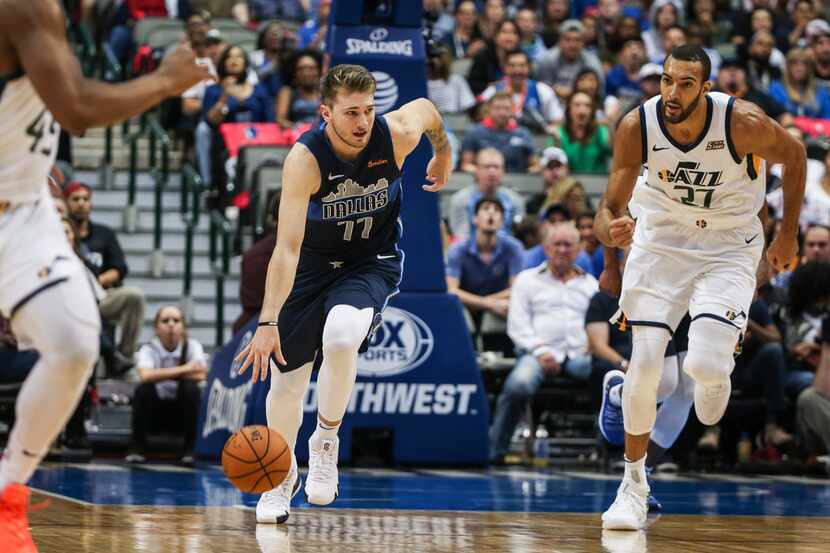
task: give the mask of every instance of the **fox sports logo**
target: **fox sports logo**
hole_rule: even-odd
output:
[[[412,313],[389,306],[384,310],[382,322],[370,338],[368,350],[358,357],[358,374],[367,377],[385,377],[403,374],[416,368],[429,358],[434,346],[434,337],[428,325],[421,319]]]
[[[382,114],[390,110],[397,102],[399,94],[398,84],[388,73],[377,71],[371,73],[376,78],[376,89],[374,98],[375,102],[375,109],[378,114]]]

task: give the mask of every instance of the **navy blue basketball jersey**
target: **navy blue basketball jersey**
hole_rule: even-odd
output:
[[[347,161],[337,157],[325,133],[325,123],[303,134],[299,140],[315,157],[319,165],[321,180],[318,192],[311,196],[308,208],[304,241],[301,253],[328,257],[335,260],[351,260],[395,251],[401,232],[399,218],[401,195],[401,172],[397,165],[390,130],[383,116],[376,116],[369,141],[364,149],[354,161]]]

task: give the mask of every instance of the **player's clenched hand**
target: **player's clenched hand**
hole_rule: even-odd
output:
[[[434,156],[430,161],[427,167],[426,175],[426,179],[434,184],[424,185],[422,187],[425,191],[436,192],[440,190],[446,183],[452,171],[452,162],[451,157],[448,152],[449,148],[446,148],[447,152],[443,154]]]
[[[259,326],[256,331],[252,340],[235,358],[234,363],[243,361],[238,372],[242,374],[247,370],[248,366],[252,366],[252,381],[259,379],[263,381],[267,379],[271,353],[281,365],[287,365],[281,350],[278,326]]]
[[[798,246],[796,238],[778,234],[774,239],[767,250],[766,257],[770,264],[779,272],[794,270],[798,263]]]
[[[159,75],[167,81],[167,96],[179,96],[185,91],[194,85],[204,80],[213,80],[214,78],[208,67],[197,63],[193,50],[189,46],[180,45],[163,59],[158,69]]]
[[[627,216],[624,216],[613,220],[609,223],[608,228],[609,236],[612,243],[611,247],[622,248],[629,246],[632,243],[635,224],[634,220]]]

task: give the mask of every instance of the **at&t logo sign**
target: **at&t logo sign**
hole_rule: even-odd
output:
[[[399,90],[396,81],[387,73],[379,71],[373,71],[372,74],[376,79],[375,104],[375,109],[378,114],[382,114],[388,111],[395,106],[399,96]]]
[[[374,377],[385,377],[402,374],[418,367],[430,356],[434,345],[434,337],[429,327],[423,320],[411,313],[397,308],[387,307],[383,313],[383,322],[371,338],[368,351],[358,357],[358,372],[361,376]]]

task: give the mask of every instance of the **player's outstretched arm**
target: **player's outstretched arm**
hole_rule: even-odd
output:
[[[178,95],[194,84],[211,77],[207,68],[196,64],[194,54],[189,48],[180,47],[164,60],[158,70],[149,75],[122,84],[110,84],[84,77],[77,60],[65,38],[65,19],[59,3],[54,0],[3,1],[0,22],[0,33],[9,41],[23,69],[49,110],[63,127],[76,134],[92,127],[109,125],[139,114],[156,105],[166,97]]]
[[[736,100],[733,110],[731,132],[737,155],[742,159],[750,153],[766,160],[769,165],[781,163],[784,167],[783,181],[784,210],[781,228],[767,249],[767,258],[771,265],[779,271],[792,270],[797,264],[798,245],[797,240],[799,218],[804,195],[806,172],[806,151],[804,145],[787,132],[782,126],[768,116],[754,103]]]
[[[284,162],[276,244],[267,269],[264,302],[259,318],[260,324],[252,340],[234,360],[243,361],[238,373],[243,373],[250,364],[253,368],[252,380],[260,378],[264,381],[267,377],[271,353],[282,366],[286,364],[281,349],[279,329],[276,325],[281,310],[293,286],[305,230],[306,219],[310,196],[319,188],[320,178],[319,167],[315,157],[303,144],[297,143],[291,149]]]
[[[615,134],[613,150],[613,158],[608,187],[601,201],[594,225],[596,236],[605,246],[616,248],[628,246],[632,240],[634,228],[634,221],[626,215],[627,206],[641,169],[643,155],[641,129],[638,110],[633,110],[623,118]]]
[[[427,136],[433,148],[434,154],[427,167],[426,179],[434,184],[422,186],[424,190],[435,192],[441,189],[446,183],[452,171],[451,153],[442,118],[436,107],[429,99],[419,98],[402,106],[397,110],[384,115],[391,131],[398,165],[402,166],[405,159],[417,146],[423,135]]]

